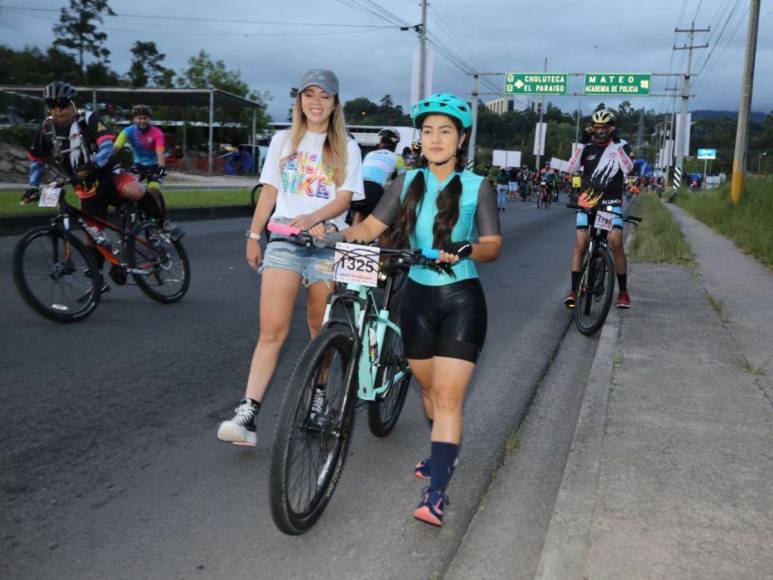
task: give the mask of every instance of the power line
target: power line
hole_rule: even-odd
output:
[[[355,24],[349,23],[327,23],[269,20],[237,19],[229,19],[156,14],[126,13],[117,13],[111,18],[128,18],[149,19],[183,21],[204,22],[231,24],[260,24],[276,26],[299,26],[349,28],[367,28],[372,29],[376,28],[389,29],[398,28],[398,25]],[[9,5],[1,5],[0,8],[16,10],[22,12],[50,12],[59,13],[59,9],[54,9]]]
[[[744,22],[745,18],[749,11],[749,7],[748,4],[746,8],[740,16],[736,21],[732,32],[720,49],[707,74],[701,78],[700,77],[696,87],[696,91],[699,86],[702,89],[709,85],[709,83],[719,69],[718,65],[727,50],[732,43],[733,40],[738,31],[740,24]],[[706,68],[707,60],[702,70]],[[718,47],[720,43],[718,43],[713,46]]]
[[[187,28],[181,29],[166,27],[162,29],[149,28],[137,29],[119,27],[107,25],[100,28],[112,32],[121,32],[137,34],[189,37],[291,37],[301,35],[305,37],[312,36],[336,36],[344,34],[371,33],[372,29],[348,29],[339,31],[323,32],[293,31],[275,33],[262,31],[252,32],[229,32],[213,30],[200,30]],[[10,13],[54,23],[58,22],[57,18],[52,18],[38,14],[27,14],[16,8],[5,7]]]

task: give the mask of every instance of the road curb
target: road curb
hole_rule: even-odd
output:
[[[551,519],[535,579],[542,580],[559,580],[582,579],[591,546],[591,530],[596,503],[598,482],[604,444],[608,397],[613,379],[615,354],[617,350],[622,320],[618,310],[612,310],[602,330],[596,354],[591,369],[569,455]]]
[[[248,217],[252,215],[254,208],[250,205],[242,205],[238,206],[225,206],[184,208],[170,209],[167,214],[172,221],[191,221]],[[48,224],[53,214],[41,214],[43,215],[0,217],[0,237],[20,234],[33,227]]]

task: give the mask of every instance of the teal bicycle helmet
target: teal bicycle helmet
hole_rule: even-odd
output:
[[[425,98],[411,106],[411,117],[415,128],[420,129],[421,119],[428,114],[441,114],[446,115],[458,120],[461,124],[464,130],[472,128],[472,113],[471,108],[468,102],[450,93],[437,93]]]

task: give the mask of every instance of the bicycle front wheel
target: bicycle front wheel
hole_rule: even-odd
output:
[[[281,407],[272,451],[270,471],[270,497],[272,517],[278,528],[286,534],[297,535],[309,530],[323,513],[333,493],[344,464],[353,429],[356,397],[356,380],[350,370],[353,361],[355,338],[348,326],[341,324],[331,324],[325,328],[309,343],[292,373]]]
[[[51,226],[42,226],[29,231],[17,242],[12,259],[13,276],[16,287],[25,301],[41,315],[53,321],[67,323],[83,320],[95,310],[100,300],[103,281],[97,264],[84,244],[72,234],[66,237],[62,229]]]
[[[376,374],[376,386],[389,385],[388,389],[377,397],[375,401],[368,403],[368,423],[370,431],[376,436],[381,437],[389,435],[394,428],[398,420],[406,398],[411,378],[411,372],[404,354],[402,338],[393,328],[387,326],[382,349],[380,365]]]
[[[180,240],[172,241],[164,234],[160,232],[156,223],[152,221],[146,221],[137,225],[129,239],[127,250],[128,261],[131,267],[141,271],[133,273],[133,279],[141,290],[152,299],[164,303],[173,303],[178,301],[186,294],[190,284],[190,263],[186,252]]]
[[[576,306],[574,310],[574,315],[576,326],[581,333],[589,336],[594,334],[601,328],[608,314],[612,301],[615,282],[615,272],[614,263],[608,249],[602,246],[595,249],[592,255],[586,257],[585,266],[577,293]]]

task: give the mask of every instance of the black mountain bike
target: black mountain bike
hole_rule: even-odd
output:
[[[395,279],[416,263],[447,272],[447,265],[438,264],[419,250],[378,249],[378,257],[373,259],[368,246],[350,245],[347,249],[337,248],[341,257],[336,269],[375,273],[384,295],[379,302],[372,288],[352,282],[330,296],[324,326],[303,352],[290,378],[281,408],[272,453],[270,475],[270,492],[272,515],[277,527],[285,533],[293,535],[304,533],[320,518],[331,498],[343,468],[354,425],[354,412],[359,400],[368,407],[368,422],[371,432],[378,436],[386,436],[392,431],[400,415],[407,393],[411,375],[403,350],[401,333],[392,311]],[[295,243],[310,244],[311,240],[305,233],[295,237]]]
[[[129,275],[147,296],[162,303],[175,303],[184,296],[190,284],[190,266],[187,254],[180,240],[172,237],[159,228],[155,220],[147,219],[135,202],[126,202],[118,208],[118,226],[87,214],[65,201],[65,189],[73,180],[61,179],[44,187],[39,197],[39,206],[59,208],[49,225],[34,228],[26,232],[15,245],[12,263],[14,282],[23,299],[42,316],[58,322],[68,323],[82,320],[91,314],[99,304],[103,282],[102,273],[89,249],[72,231],[73,221],[78,223],[91,243],[110,265],[109,276],[118,285],[126,285]],[[34,197],[26,197],[26,202],[36,201]],[[106,231],[114,232],[111,240]]]
[[[603,326],[612,303],[616,277],[614,261],[608,246],[607,235],[613,228],[613,222],[617,215],[613,213],[613,206],[608,206],[587,210],[568,203],[567,207],[585,212],[588,216],[589,232],[588,244],[582,267],[580,284],[578,288],[574,312],[575,325],[582,334],[589,336],[594,334]],[[641,218],[630,215],[622,216],[622,221],[636,224],[640,222]]]
[[[539,189],[537,199],[537,208],[543,207],[547,210],[550,206],[553,198],[553,195],[549,186],[544,182],[539,184]]]

